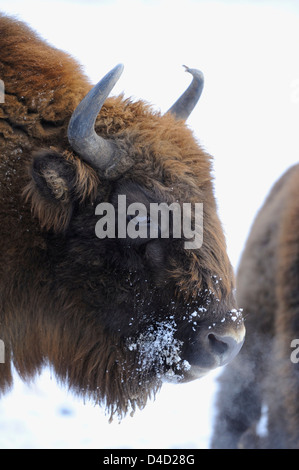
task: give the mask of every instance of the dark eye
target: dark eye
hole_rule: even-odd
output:
[[[131,221],[133,219],[135,220],[136,224],[149,224],[151,223],[151,219],[149,214],[148,213],[146,217],[143,215],[131,215],[127,214],[127,222]]]
[[[127,214],[126,221],[127,219],[127,243],[130,239],[130,245],[132,244],[136,246],[140,246],[145,244],[150,241],[151,237],[151,228],[152,220],[149,213],[141,212],[140,213],[136,212],[135,214]]]

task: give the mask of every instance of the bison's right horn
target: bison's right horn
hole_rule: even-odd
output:
[[[73,149],[88,163],[95,168],[104,171],[112,165],[116,157],[116,147],[114,143],[99,136],[95,131],[95,121],[106,99],[118,80],[123,70],[123,65],[119,64],[106,75],[102,79],[98,84],[94,86],[76,108],[71,117],[68,128],[68,140]]]
[[[204,77],[202,72],[196,69],[191,69],[184,65],[185,69],[193,76],[193,80],[187,89],[174,104],[167,112],[173,114],[177,119],[181,119],[186,120],[189,116],[197,103],[201,95],[203,89],[204,83]]]

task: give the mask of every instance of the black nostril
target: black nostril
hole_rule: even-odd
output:
[[[234,330],[223,330],[219,327],[212,330],[203,326],[197,333],[194,340],[185,345],[183,352],[184,357],[190,364],[192,366],[207,370],[225,365],[233,359],[239,352],[243,344],[245,335],[245,327]]]
[[[240,341],[236,338],[232,336],[227,334],[223,335],[221,334],[209,333],[207,336],[208,341],[210,350],[214,357],[217,361],[219,365],[223,365],[228,363],[230,361],[237,355],[241,348],[245,337],[240,337]]]
[[[218,355],[222,355],[228,351],[229,347],[230,346],[226,343],[217,338],[214,334],[209,334],[208,336],[209,342],[213,352],[217,354]]]

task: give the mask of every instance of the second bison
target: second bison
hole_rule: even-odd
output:
[[[299,448],[299,360],[298,356],[299,334],[299,165],[295,165],[286,172],[274,186],[255,220],[242,257],[237,277],[237,301],[243,307],[246,320],[247,339],[240,354],[224,372],[220,380],[220,388],[218,402],[218,414],[212,446],[223,448]]]

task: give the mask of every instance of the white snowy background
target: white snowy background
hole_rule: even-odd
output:
[[[190,76],[184,73],[182,64],[201,69],[205,76],[205,88],[199,104],[187,122],[201,143],[214,157],[215,189],[220,215],[226,235],[230,258],[236,269],[252,221],[274,181],[291,165],[299,160],[299,0],[208,1],[194,0],[116,0],[72,1],[64,0],[38,1],[0,0],[0,11],[15,15],[27,22],[52,44],[72,54],[82,63],[87,74],[95,83],[118,62],[124,63],[126,69],[113,92],[146,100],[165,112],[189,84]],[[132,417],[110,424],[104,411],[90,403],[84,403],[58,384],[49,371],[45,371],[30,387],[16,377],[14,390],[0,400],[0,448],[208,448],[213,422],[217,371],[203,379],[184,385],[164,385],[156,400]]]

